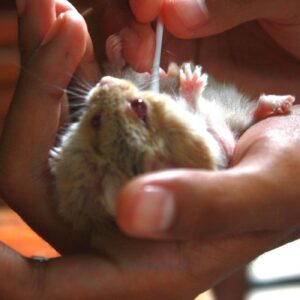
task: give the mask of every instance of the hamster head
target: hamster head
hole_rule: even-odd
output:
[[[82,136],[89,140],[88,142],[98,156],[103,159],[127,179],[138,174],[152,170],[152,163],[158,154],[162,155],[164,151],[164,142],[162,138],[158,133],[157,122],[154,118],[155,114],[153,104],[154,97],[151,93],[139,92],[135,85],[128,81],[111,77],[104,77],[101,81],[90,93],[88,97],[88,108],[81,121],[80,129]]]
[[[141,91],[129,81],[105,76],[91,91],[88,96],[86,110],[77,124],[73,125],[62,141],[62,156],[56,167],[57,189],[60,213],[78,226],[83,227],[77,224],[96,223],[106,215],[115,215],[115,197],[120,188],[131,178],[137,175],[151,171],[179,167],[212,169],[216,168],[216,161],[220,155],[219,147],[216,141],[207,131],[204,123],[202,124],[199,118],[178,101],[173,100],[170,96],[149,91]]]
[[[91,145],[99,156],[103,157],[127,177],[131,177],[146,172],[169,167],[195,167],[209,169],[213,169],[214,159],[207,144],[207,136],[198,119],[196,120],[193,114],[186,110],[167,95],[155,93],[150,91],[141,91],[129,81],[106,76],[100,82],[90,93],[88,99],[89,107],[81,122],[83,128],[87,130],[83,134],[88,138]],[[194,153],[191,141],[198,149],[197,154],[202,159],[182,159],[182,155],[176,156],[177,152],[185,152],[188,157]]]

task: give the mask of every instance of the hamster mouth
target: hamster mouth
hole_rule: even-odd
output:
[[[222,150],[226,159],[227,163],[229,164],[233,155],[235,147],[235,140],[232,134],[229,130],[223,129],[219,130],[221,129],[208,128],[207,130],[217,142]]]

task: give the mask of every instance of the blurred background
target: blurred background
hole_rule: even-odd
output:
[[[233,276],[221,283],[215,290],[219,300],[300,300],[300,240],[261,256],[247,267],[249,268],[236,272]],[[15,2],[11,0],[1,0],[0,3],[0,132],[2,131],[4,119],[9,105],[11,101],[18,76],[20,68],[19,56],[17,44],[17,17],[15,7]],[[22,221],[19,217],[6,207],[2,200],[0,207],[0,241],[5,243],[16,249],[26,256],[40,256],[53,257],[58,255],[49,245],[33,233]],[[85,0],[76,0],[72,1],[80,11],[86,10]]]
[[[8,0],[1,0],[0,5],[0,73],[0,128],[2,131],[3,121],[9,104],[12,97],[16,81],[18,76],[19,70],[19,56],[17,46],[17,25],[16,20],[15,5],[14,1]]]

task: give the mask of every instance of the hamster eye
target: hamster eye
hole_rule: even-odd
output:
[[[101,124],[101,114],[97,114],[93,116],[91,120],[91,124],[93,128],[98,129],[100,128]]]
[[[143,99],[139,98],[132,100],[130,103],[132,110],[135,112],[139,119],[140,119],[145,122],[146,121],[147,113],[147,106]]]

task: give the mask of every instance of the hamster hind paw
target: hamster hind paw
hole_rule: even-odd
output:
[[[207,74],[203,74],[202,72],[202,68],[199,66],[195,66],[194,70],[192,70],[192,66],[190,63],[186,63],[181,67],[180,72],[180,90],[181,94],[188,103],[190,105],[194,108],[196,107],[197,100],[198,100],[204,90],[207,83],[207,78],[208,78]]]
[[[281,115],[290,113],[291,109],[291,107],[295,101],[295,97],[290,95],[280,95],[282,96],[274,95],[266,95],[262,94],[259,99],[257,107],[254,113],[254,119],[257,121],[263,119],[268,116],[275,115]]]

